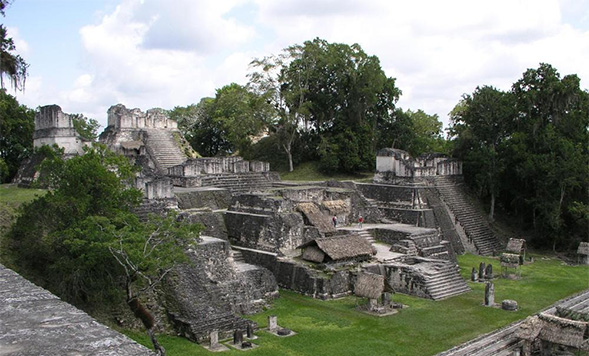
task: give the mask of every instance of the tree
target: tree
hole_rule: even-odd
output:
[[[515,98],[517,113],[515,127],[517,133],[510,142],[508,163],[515,173],[511,181],[510,189],[525,216],[531,219],[534,230],[538,233],[539,242],[550,243],[554,249],[559,242],[566,240],[565,236],[575,227],[570,225],[574,220],[570,214],[570,207],[587,204],[587,190],[589,186],[588,146],[589,138],[589,93],[580,89],[580,79],[575,75],[568,75],[562,78],[555,68],[542,62],[537,69],[528,69],[512,87],[512,92]],[[586,227],[577,227],[581,233],[586,234]]]
[[[181,125],[181,129],[194,149],[204,156],[226,155],[244,152],[248,150],[256,137],[264,131],[267,125],[267,115],[269,111],[264,100],[251,91],[246,87],[233,83],[217,90],[215,98],[203,98],[198,104],[185,107],[176,107],[171,113],[171,118],[179,118]]]
[[[333,44],[319,38],[286,48],[281,54],[252,62],[257,71],[250,74],[250,85],[262,96],[272,103],[275,111],[274,132],[282,132],[282,146],[292,163],[292,145],[297,135],[303,132],[318,136],[320,157],[324,170],[333,171],[333,150],[339,152],[336,159],[336,170],[351,171],[371,169],[376,149],[376,140],[375,130],[378,121],[386,119],[391,115],[400,92],[395,86],[395,80],[385,75],[376,56],[368,56],[359,45]],[[353,141],[347,140],[349,132],[355,133]]]
[[[505,168],[505,157],[497,152],[502,149],[505,141],[509,136],[515,115],[515,104],[511,93],[506,93],[489,86],[476,87],[472,95],[464,95],[462,101],[451,111],[451,120],[450,135],[456,138],[456,144],[455,154],[464,161],[467,175],[472,174],[481,195],[484,191],[489,193],[491,201],[489,213],[489,219],[494,219],[496,197],[500,189],[500,177]]]
[[[11,228],[8,237],[7,249],[17,264],[17,270],[70,302],[86,305],[107,302],[115,297],[122,296],[134,315],[142,321],[158,353],[165,354],[154,334],[154,318],[141,301],[177,264],[187,260],[183,252],[186,246],[197,239],[199,226],[180,223],[173,214],[165,217],[152,217],[146,222],[141,222],[131,209],[139,204],[142,194],[138,189],[130,188],[136,170],[126,158],[107,150],[105,146],[97,145],[86,149],[83,155],[64,160],[57,154],[42,163],[42,180],[51,189],[47,194],[23,206],[21,214]]]
[[[5,78],[9,79],[12,86],[15,90],[24,90],[25,81],[26,81],[28,65],[21,56],[13,53],[16,49],[13,39],[8,36],[6,27],[4,25],[0,25],[0,88],[5,89]],[[11,0],[0,0],[0,14],[4,17],[4,10]]]
[[[0,166],[0,182],[10,182],[16,174],[23,159],[31,153],[33,148],[34,118],[34,111],[19,103],[14,97],[6,93],[6,90],[0,88],[0,161],[4,162]]]
[[[562,77],[551,65],[542,63],[537,69],[528,69],[512,86],[511,91],[503,92],[488,86],[477,87],[472,95],[466,95],[451,113],[452,125],[450,132],[455,144],[455,154],[464,160],[465,181],[483,194],[488,194],[491,199],[490,217],[493,217],[496,200],[510,215],[518,218],[521,227],[533,229],[536,246],[572,248],[574,243],[586,238],[588,223],[586,208],[589,204],[588,192],[589,186],[589,92],[580,89],[580,80],[575,74]]]
[[[71,114],[71,116],[74,128],[78,134],[86,141],[95,141],[98,136],[98,129],[101,127],[97,120],[85,117],[83,114]]]

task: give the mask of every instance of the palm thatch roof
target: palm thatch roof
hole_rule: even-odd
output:
[[[510,238],[510,239],[507,245],[506,250],[511,253],[517,254],[521,254],[525,252],[526,243],[524,239],[520,239]]]
[[[354,286],[354,294],[360,297],[364,297],[372,299],[378,299],[384,290],[384,276],[376,274],[363,272],[358,274],[356,282]]]
[[[562,318],[557,316],[544,313],[539,314],[539,319],[543,321],[543,326],[538,336],[543,340],[544,340],[559,344],[578,348],[582,348],[584,344],[584,336],[589,323],[586,322],[578,321]],[[585,342],[585,348],[587,345]]]
[[[589,350],[589,345],[584,338],[585,333],[588,326],[588,322],[570,320],[546,313],[541,313],[527,318],[519,327],[515,334],[516,337],[529,341],[533,341],[539,339],[562,345],[574,347],[583,350]]]
[[[588,256],[589,254],[589,242],[581,242],[579,245],[577,252],[577,254]]]
[[[321,211],[316,203],[310,202],[304,202],[297,205],[297,210],[301,212],[309,223],[319,229],[322,233],[329,232],[334,232],[335,229],[331,220],[331,216],[326,215]]]
[[[324,253],[328,259],[333,261],[362,258],[370,258],[372,255],[372,245],[365,239],[356,234],[352,234],[350,235],[341,235],[317,239],[312,240],[298,247],[299,248],[307,248],[311,246],[315,246]]]
[[[322,204],[330,213],[331,215],[346,214],[350,212],[350,204],[345,200],[330,200],[328,201],[323,201]]]

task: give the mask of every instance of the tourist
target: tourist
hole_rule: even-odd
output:
[[[361,230],[363,225],[364,220],[362,216],[360,216],[358,220],[358,226]]]
[[[332,219],[333,225],[336,229],[337,226],[337,217],[335,214]]]

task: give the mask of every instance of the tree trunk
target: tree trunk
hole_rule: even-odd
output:
[[[147,334],[148,334],[153,345],[155,351],[158,356],[166,356],[166,353],[164,348],[159,343],[156,337],[154,332],[154,328],[150,328],[152,329],[147,329]]]
[[[287,155],[289,163],[289,172],[291,172],[294,170],[292,156],[291,150],[291,146],[290,142],[288,143],[283,145],[284,150]]]
[[[151,313],[141,304],[137,297],[133,296],[128,287],[128,296],[127,303],[133,313],[134,313],[135,317],[141,320],[154,347],[155,352],[159,356],[165,356],[166,354],[165,350],[159,343],[156,337],[154,332],[155,326],[155,320]]]
[[[489,215],[489,219],[492,223],[494,220],[494,216],[495,202],[496,198],[494,192],[492,192],[491,195],[491,203]]]

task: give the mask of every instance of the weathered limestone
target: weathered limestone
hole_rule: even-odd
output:
[[[478,273],[475,267],[473,267],[471,273],[471,281],[475,282],[478,281]]]
[[[495,291],[494,284],[491,282],[486,282],[485,285],[485,292],[484,305],[487,306],[494,306],[494,297]]]
[[[518,307],[518,305],[516,301],[514,300],[503,300],[501,306],[503,310],[512,311],[516,311]]]
[[[276,331],[278,327],[277,320],[277,316],[275,315],[272,315],[268,316],[268,331],[273,332],[275,332]]]
[[[61,148],[63,148],[66,155],[74,155],[83,153],[82,147],[87,143],[77,134],[74,128],[72,119],[69,115],[62,112],[61,108],[57,105],[47,105],[40,108],[35,117],[34,147],[38,148],[44,145],[51,146],[55,144]]]
[[[493,275],[493,268],[492,264],[488,264],[485,269],[485,279],[488,280],[492,280],[494,276]]]
[[[577,254],[579,258],[579,263],[589,265],[589,242],[580,242],[580,243],[577,250]]]
[[[482,261],[479,265],[479,273],[478,277],[480,281],[483,281],[485,278],[485,263],[483,262]]]
[[[407,152],[398,149],[386,148],[381,150],[377,153],[375,181],[387,181],[394,177],[404,177],[408,178],[423,177],[441,175],[462,175],[462,162],[450,158],[442,154],[433,154],[423,155],[414,160]]]
[[[43,289],[29,282],[14,272],[0,265],[0,294],[2,298],[0,305],[0,355],[75,355],[85,356],[104,355],[138,356],[149,355],[154,355],[150,350],[119,333],[99,323],[94,319],[80,310],[62,301],[58,297]]]

